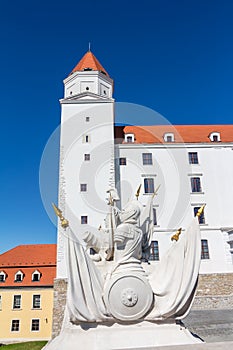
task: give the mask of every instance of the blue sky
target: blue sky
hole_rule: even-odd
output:
[[[174,124],[233,124],[233,48],[232,44],[233,30],[232,16],[233,12],[233,2],[229,0],[176,0],[112,1],[114,0],[65,2],[59,0],[55,2],[50,0],[37,2],[23,0],[19,2],[2,2],[0,16],[1,70],[1,180],[1,239],[0,253],[19,244],[48,243],[56,243],[56,229],[47,216],[40,198],[39,181],[39,169],[42,152],[49,137],[59,124],[60,118],[59,98],[63,95],[63,80],[86,52],[90,41],[94,53],[115,81],[115,97],[117,101],[135,103],[149,107],[159,112]]]

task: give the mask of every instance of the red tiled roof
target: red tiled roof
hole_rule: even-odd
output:
[[[96,71],[100,71],[104,72],[107,76],[109,76],[107,72],[100,63],[97,59],[92,52],[88,51],[82,58],[72,71],[71,74],[77,71],[82,71],[89,68],[90,69]]]
[[[7,276],[4,282],[0,282],[0,287],[17,287],[34,286],[32,287],[41,286],[53,286],[53,281],[56,276],[56,252],[57,244],[37,244],[35,245],[21,245],[14,248],[0,255],[0,271],[3,271]],[[24,275],[22,282],[14,282],[15,274],[20,270]],[[41,277],[39,281],[32,281],[32,275],[35,270],[40,271]]]
[[[132,133],[135,135],[135,143],[146,143],[150,144],[157,143],[164,143],[164,135],[167,133],[174,133],[174,143],[210,143],[209,135],[213,132],[219,132],[220,136],[221,142],[233,142],[233,125],[157,125],[155,126],[125,126],[123,129],[123,134]],[[122,127],[116,127],[116,135],[120,135],[120,131],[117,129],[122,129]],[[120,141],[124,143],[123,139]]]
[[[56,266],[43,266],[41,267],[34,268],[30,267],[15,268],[8,267],[3,270],[0,269],[0,271],[4,271],[5,272],[7,277],[6,278],[4,282],[0,282],[0,288],[9,287],[29,287],[29,286],[33,287],[48,286],[53,286],[54,282],[54,278],[56,277]],[[20,270],[24,275],[23,280],[20,282],[15,282],[15,274]],[[40,280],[38,281],[32,281],[32,275],[35,271],[35,270],[39,271],[41,275]]]
[[[34,245],[21,245],[14,248],[0,255],[0,269],[4,269],[6,267],[12,267],[16,266],[20,268],[22,266],[43,266],[56,265],[56,244],[38,244]]]

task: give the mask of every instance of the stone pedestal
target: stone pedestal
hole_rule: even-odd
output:
[[[116,323],[112,324],[85,324],[77,326],[74,325],[63,330],[60,335],[50,342],[43,350],[58,350],[62,349],[69,350],[74,350],[80,347],[81,348],[87,350],[107,350],[142,349],[159,346],[186,344],[193,344],[202,342],[199,338],[195,337],[182,325],[174,323],[174,321],[168,322],[152,322],[144,321],[142,322],[123,324]]]

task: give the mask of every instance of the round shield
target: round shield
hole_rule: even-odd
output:
[[[116,276],[109,281],[104,294],[104,298],[109,310],[114,317],[119,320],[131,320],[129,321],[141,319],[149,310],[152,304],[153,298],[153,293],[151,288],[146,278],[139,274],[133,274],[127,275]]]

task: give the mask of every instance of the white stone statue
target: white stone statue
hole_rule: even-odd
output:
[[[78,240],[67,220],[62,217],[62,213],[56,207],[57,213],[60,217],[62,225],[68,234],[67,244],[68,274],[68,281],[67,302],[64,322],[61,334],[46,346],[45,350],[57,350],[63,348],[67,350],[75,349],[74,344],[82,341],[82,348],[102,350],[139,347],[139,326],[142,337],[150,334],[149,340],[144,340],[143,346],[168,345],[169,343],[167,331],[173,338],[172,344],[193,343],[197,340],[183,327],[176,324],[178,320],[186,316],[192,304],[196,289],[200,263],[201,243],[198,217],[194,218],[186,233],[174,237],[176,238],[168,251],[157,265],[153,266],[147,263],[148,253],[152,236],[151,225],[152,219],[151,215],[153,196],[146,209],[147,216],[143,218],[142,211],[142,206],[138,200],[131,200],[121,212],[116,208],[114,203],[117,198],[116,191],[111,190],[109,204],[111,209],[106,221],[108,229],[95,232],[97,233],[85,232],[82,236],[82,242]],[[98,253],[91,258],[87,252],[91,246]],[[131,332],[134,338],[130,343],[126,332]],[[101,342],[104,337],[109,337],[110,345]],[[99,340],[94,347],[92,342],[97,336]],[[160,332],[165,332],[162,337]],[[84,330],[88,330],[88,336]],[[126,336],[121,338],[120,334]]]

